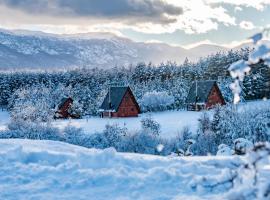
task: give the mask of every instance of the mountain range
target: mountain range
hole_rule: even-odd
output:
[[[116,66],[126,66],[140,62],[151,62],[155,64],[168,61],[174,61],[178,63],[183,62],[187,58],[192,61],[198,60],[200,58],[218,52],[231,50],[222,46],[207,44],[203,44],[190,49],[186,49],[182,47],[177,47],[162,43],[151,43],[135,42],[129,39],[117,36],[110,33],[94,33],[67,35],[59,35],[40,32],[28,31],[11,31],[0,29],[0,69],[21,68],[47,69],[56,68],[58,69],[63,68],[84,67],[95,68],[93,67],[106,68],[110,68]],[[244,44],[234,48],[237,49],[252,44]]]

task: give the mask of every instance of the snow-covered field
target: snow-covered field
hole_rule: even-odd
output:
[[[138,117],[124,118],[117,118],[113,119],[94,117],[80,119],[62,120],[57,120],[53,122],[53,125],[61,129],[69,125],[81,128],[87,133],[92,134],[98,132],[102,132],[107,124],[114,125],[112,124],[117,124],[121,127],[126,127],[130,132],[134,132],[140,129],[141,125],[140,121],[144,117],[149,116],[149,115],[161,125],[161,136],[166,138],[171,137],[176,135],[186,126],[190,127],[191,131],[195,132],[197,129],[198,119],[202,112],[175,111],[166,111],[164,112],[160,112],[148,114],[142,114]],[[7,111],[0,111],[0,130],[5,130],[10,119],[9,115]]]
[[[187,111],[167,111],[163,112],[147,113],[142,114],[138,117],[132,118],[122,118],[110,119],[106,118],[92,117],[87,119],[71,120],[58,120],[53,124],[60,128],[70,125],[77,127],[83,128],[86,133],[90,133],[101,132],[107,124],[114,125],[112,124],[117,124],[121,127],[126,127],[130,132],[139,130],[141,126],[141,119],[149,115],[161,125],[161,137],[166,138],[170,138],[178,135],[184,127],[189,127],[192,132],[195,133],[198,127],[198,120],[201,115],[203,111],[199,112]],[[259,107],[270,106],[270,100],[266,101],[255,101],[244,103],[237,105],[237,109],[241,112],[247,109],[255,109]],[[211,117],[213,111],[207,111]]]
[[[153,119],[157,121],[161,126],[161,137],[171,137],[177,135],[185,126],[189,126],[194,133],[197,129],[198,119],[201,114],[200,112],[176,111],[167,111],[163,112],[159,112],[150,114]],[[149,114],[142,114],[138,117],[128,118],[122,118],[110,119],[106,118],[92,117],[87,119],[71,120],[58,120],[54,123],[56,126],[61,128],[67,126],[68,124],[76,127],[80,127],[84,129],[88,133],[102,132],[107,124],[111,124],[109,125],[117,124],[121,127],[126,127],[130,132],[140,130],[141,124],[140,122],[142,118],[148,116]]]
[[[51,141],[11,140],[0,140],[0,199],[16,200],[19,199],[37,199],[41,200],[56,199],[68,199],[117,200],[126,200],[130,199],[143,200],[153,199],[158,200],[167,200],[172,199],[176,200],[195,199],[224,199],[224,193],[228,191],[229,184],[225,184],[218,187],[209,189],[207,186],[213,186],[220,181],[228,178],[229,171],[244,161],[239,157],[202,157],[174,158],[135,154],[118,153],[111,149],[102,150],[88,149],[64,143]]]
[[[141,125],[140,121],[144,117],[149,115],[161,125],[161,137],[166,138],[170,138],[175,136],[179,134],[181,130],[185,127],[189,127],[192,132],[195,134],[198,126],[198,120],[202,112],[182,111],[167,111],[163,112],[149,113],[142,114],[138,117],[132,118],[119,118],[113,119],[94,117],[86,118],[82,119],[62,120],[57,120],[53,123],[55,127],[63,128],[69,125],[76,126],[74,127],[82,128],[85,132],[90,134],[103,131],[107,124],[114,125],[112,124],[117,124],[121,127],[126,127],[130,132],[134,132],[140,129]],[[240,112],[246,109],[256,109],[257,107],[268,106],[270,107],[270,100],[266,101],[256,101],[245,103],[239,104],[237,107]],[[7,124],[10,119],[9,114],[5,111],[0,111],[0,130],[3,130],[7,128]],[[207,111],[211,116],[212,112]]]

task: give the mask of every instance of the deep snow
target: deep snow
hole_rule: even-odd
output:
[[[45,199],[68,199],[117,200],[127,200],[131,199],[142,200],[154,199],[157,200],[177,199],[181,200],[186,199],[224,199],[224,193],[228,191],[230,184],[222,185],[211,190],[207,189],[207,185],[214,185],[218,182],[228,178],[229,170],[243,162],[240,157],[198,157],[176,158],[153,156],[136,154],[118,153],[111,149],[102,150],[88,149],[64,143],[52,141],[36,141],[15,139],[13,140],[0,140],[0,199]]]

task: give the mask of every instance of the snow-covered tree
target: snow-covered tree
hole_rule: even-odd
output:
[[[262,41],[264,34],[267,35],[269,34],[270,30],[265,29],[263,33],[258,33],[251,37],[255,46],[255,48],[250,54],[248,58],[248,60],[241,59],[236,62],[232,63],[229,68],[230,73],[234,81],[231,85],[231,88],[234,94],[234,103],[238,103],[240,100],[241,87],[240,85],[243,81],[246,75],[251,71],[251,67],[252,67],[260,62],[264,62],[264,64],[270,66],[270,47]]]
[[[11,108],[11,116],[13,120],[21,120],[33,122],[47,122],[52,120],[55,112],[53,99],[50,98],[51,93],[49,89],[43,85],[38,85],[29,88],[25,88],[17,90],[12,97],[10,101],[12,103]]]
[[[168,109],[168,108],[174,104],[174,97],[167,94],[169,93],[165,92],[160,92],[155,91],[151,92],[147,92],[142,98],[139,102],[143,111],[160,111]]]

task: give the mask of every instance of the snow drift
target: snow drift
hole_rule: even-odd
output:
[[[220,184],[216,184],[225,180],[230,176],[229,169],[233,169],[240,165],[243,161],[238,157],[203,157],[179,158],[152,156],[147,155],[118,153],[113,149],[100,150],[84,148],[59,142],[47,141],[15,140],[0,140],[0,199],[113,199],[187,199],[222,199],[222,195],[231,187],[230,183]]]

